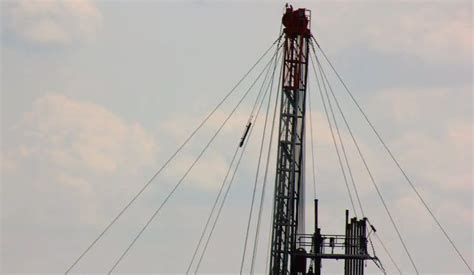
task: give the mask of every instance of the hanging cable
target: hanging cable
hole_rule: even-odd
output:
[[[222,210],[231,187],[241,162],[244,153],[249,142],[247,141],[244,145],[240,156],[235,168],[234,172],[228,185],[222,201],[220,205],[215,219],[214,220],[213,225],[206,241],[202,252],[196,267],[194,273],[198,272],[202,261],[206,253],[208,245],[211,239]],[[259,113],[262,106],[268,90],[265,93],[259,106],[254,120],[254,125],[256,121]],[[249,136],[251,136],[252,130],[253,132],[254,127],[252,127],[249,132]],[[277,55],[278,51],[279,50],[274,54]]]
[[[386,271],[382,263],[378,257],[377,258],[376,253],[374,245],[371,237],[369,236],[373,233],[374,234],[376,234],[376,230],[374,226],[369,223],[370,227],[371,227],[371,232],[370,230],[367,237],[370,243],[372,250],[373,256],[372,260],[377,267],[386,275]],[[379,265],[380,263],[380,267]],[[368,222],[368,219],[367,220]]]
[[[363,162],[370,179],[378,195],[391,222],[406,253],[416,273],[419,274],[419,272],[413,259],[397,226],[389,209],[373,176],[364,157],[354,136],[351,131],[340,107],[331,87],[329,85],[330,90],[334,97],[337,105],[339,109],[347,127],[356,148]],[[313,53],[317,63],[322,68],[313,45],[311,43]],[[324,78],[327,80],[326,73],[325,75],[324,70],[322,70]]]
[[[244,135],[241,140],[235,151],[229,167],[223,180],[215,200],[212,208],[205,225],[203,229],[199,240],[194,252],[191,260],[185,273],[188,274],[191,268],[201,244],[209,225],[211,219],[215,211],[218,202],[223,190],[225,184],[230,173],[232,167],[237,155],[239,149],[244,143],[249,133],[250,127],[252,124],[255,108],[257,106],[260,96],[264,89],[263,88],[269,73],[271,71],[269,67],[266,73],[258,94],[253,105],[246,128]],[[276,58],[276,54],[273,58]]]
[[[373,258],[371,259],[373,263],[378,267],[376,268],[379,268],[380,272],[381,270],[384,275],[388,274],[386,272],[386,271],[383,266],[381,262],[378,258],[374,257],[376,258]]]
[[[92,248],[115,223],[127,210],[145,190],[156,178],[168,165],[175,157],[187,144],[202,127],[210,118],[221,106],[234,92],[237,88],[243,81],[253,70],[282,37],[281,34],[262,55],[258,59],[254,64],[234,86],[223,98],[197,127],[193,131],[186,139],[178,148],[165,162],[157,171],[147,182],[134,196],[126,205],[103,230],[79,256],[68,268],[65,272],[67,275],[77,264]]]
[[[367,116],[358,102],[350,91],[345,83],[327,56],[320,46],[313,36],[313,38],[324,57],[351,98],[363,116],[366,121],[377,137],[400,171],[415,193],[437,225],[465,265],[469,269],[472,274],[473,270],[459,250],[447,232],[436,217],[431,209],[421,195],[409,177],[391,151],[388,146],[384,141],[381,136]]]
[[[263,180],[261,197],[260,199],[260,203],[257,221],[255,238],[253,251],[251,265],[251,269],[250,274],[253,275],[254,271],[255,262],[257,254],[259,238],[259,234],[261,223],[261,219],[263,210],[263,206],[265,197],[265,190],[267,181],[269,164],[270,160],[272,144],[273,144],[273,138],[275,126],[277,106],[278,106],[279,93],[280,89],[279,90],[281,78],[279,76],[279,80],[277,88],[277,93],[275,99],[273,114],[272,124],[270,132],[270,138],[267,153],[264,176]],[[273,72],[272,80],[270,88],[270,94],[273,89],[273,85],[275,70]],[[268,109],[270,106],[270,99],[267,108],[267,115],[268,113]]]
[[[318,86],[326,117],[329,127],[331,134],[332,139],[334,144],[335,150],[337,154],[339,163],[345,184],[353,211],[354,211],[355,215],[357,215],[357,214],[354,202],[352,197],[344,167],[341,157],[341,155],[338,148],[333,128],[330,117],[329,116],[328,108],[326,106],[325,98],[323,94],[323,88],[322,90],[321,85],[322,83],[322,87],[326,90],[326,85],[324,80],[321,76],[321,83],[320,82],[319,78],[318,77],[317,72],[314,66],[314,62],[311,62],[312,65],[317,84]]]
[[[117,260],[109,271],[108,274],[112,273],[116,267],[122,260],[133,246],[138,239],[146,229],[167,202],[178,188],[195,165],[200,159],[217,136],[227,122],[232,116],[249,93],[262,74],[271,63],[269,61],[251,85],[244,94],[237,104],[226,118],[212,137],[199,154],[191,165],[166,197],[160,206],[156,210],[129,245]]]

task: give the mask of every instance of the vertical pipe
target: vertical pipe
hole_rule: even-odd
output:
[[[349,216],[349,210],[346,210],[345,213],[345,242],[344,244],[345,248],[344,253],[347,255],[349,251],[349,241],[348,237],[349,233],[349,226],[348,222]],[[350,260],[346,259],[344,261],[344,274],[347,275],[349,274],[348,265],[349,261]]]
[[[359,221],[355,224],[357,224],[357,233],[356,242],[357,240],[356,253],[357,255],[361,253],[359,253],[361,246],[361,242],[362,230],[361,232],[362,226],[361,221]],[[357,274],[360,275],[361,275],[360,268],[361,270],[362,265],[362,261],[361,259],[357,259]]]
[[[314,208],[315,214],[314,212],[315,218],[315,227],[314,225],[315,231],[316,231],[318,227],[318,201],[316,198],[314,201]]]
[[[321,233],[319,228],[317,228],[315,232],[316,239],[315,248],[315,254],[317,255],[321,253]],[[320,256],[316,256],[315,259],[315,271],[314,269],[315,275],[320,275],[321,273],[321,260]]]
[[[353,255],[355,254],[356,244],[356,237],[355,239],[356,233],[356,219],[355,217],[351,219],[351,244],[352,242],[351,249],[351,255]],[[355,271],[356,261],[353,259],[351,259],[351,275],[355,275]]]
[[[360,251],[364,251],[365,235],[365,221],[363,218],[360,222],[361,226],[360,227]],[[359,270],[360,270],[360,274],[363,275],[364,271],[364,260],[361,259],[360,261],[360,265]]]
[[[366,227],[367,223],[366,222],[366,218],[363,218],[363,220],[361,220],[361,248],[365,255],[367,251],[367,245],[366,240],[367,242],[366,236],[367,232],[366,231]],[[360,274],[363,275],[364,273],[364,262],[365,261],[361,260]]]
[[[353,224],[354,226],[353,242],[354,242],[352,255],[356,255],[357,254],[358,244],[358,225],[359,225],[357,220],[354,220]],[[358,272],[358,268],[359,262],[357,259],[353,259],[353,275],[359,275]]]

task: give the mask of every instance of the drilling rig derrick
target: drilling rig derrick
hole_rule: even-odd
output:
[[[364,260],[373,259],[367,252],[367,218],[360,219],[354,218],[350,219],[346,210],[346,229],[344,235],[322,235],[317,223],[318,217],[317,199],[315,202],[315,232],[311,234],[305,234],[304,229],[305,205],[304,200],[305,178],[305,114],[309,56],[309,48],[312,36],[310,29],[311,15],[309,10],[302,8],[294,10],[291,5],[287,5],[282,21],[284,27],[283,56],[281,87],[280,111],[277,160],[274,201],[270,263],[270,275],[300,275],[321,274],[321,259],[343,259],[345,264],[344,269],[344,275],[362,275],[364,271]]]

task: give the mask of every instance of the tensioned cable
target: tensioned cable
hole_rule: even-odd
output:
[[[396,224],[387,205],[371,172],[366,161],[354,136],[348,125],[347,120],[346,120],[330,85],[329,85],[331,93],[333,94],[334,98],[343,118],[353,141],[366,169],[367,172],[372,183],[375,188],[379,198],[380,199],[389,218],[407,255],[416,273],[419,274],[418,270],[414,261]],[[321,69],[322,67],[317,56],[313,45],[311,43],[313,53],[317,62]],[[322,69],[323,76],[327,79],[326,75]]]
[[[194,273],[198,272],[202,261],[206,253],[208,245],[211,239],[217,223],[219,219],[221,213],[224,206],[231,187],[233,183],[241,162],[243,156],[249,143],[249,139],[247,139],[247,140],[243,146],[239,159],[234,170],[234,172],[228,185],[222,201],[220,205],[215,219],[214,220],[213,225],[206,241],[202,252],[196,267]],[[264,96],[265,97],[263,97],[256,114],[255,121],[253,122],[256,122],[265,98],[266,94],[266,92]],[[254,127],[251,127],[249,133],[249,137],[253,131]]]
[[[262,74],[267,68],[271,64],[272,58],[271,61],[266,64],[264,68],[253,82],[244,94],[237,104],[226,118],[222,123],[216,132],[196,158],[195,160],[188,169],[171,191],[167,196],[162,203],[156,210],[139,232],[126,249],[118,259],[109,271],[108,274],[112,273],[113,271],[125,256],[141,235],[160,211],[181,184],[192,169],[206,151],[211,144],[217,136],[227,122],[232,116],[249,93],[252,89],[255,84],[260,78]]]
[[[310,98],[312,93],[308,92],[308,98],[309,116],[310,136],[311,142],[310,140],[311,148],[312,168],[313,189],[314,200],[315,198],[316,200],[316,178],[315,167],[314,148],[313,129],[312,115],[311,100]]]
[[[332,88],[329,84],[329,82],[327,79],[326,75],[324,74],[324,77],[326,80],[330,89],[329,89],[339,111],[346,127],[352,138],[354,143],[356,144],[357,142],[347,121],[340,105],[334,93]],[[388,249],[387,249],[383,243],[382,239],[374,232],[377,236],[376,236],[383,247],[385,251],[396,268],[400,271],[400,269],[394,260],[391,254]],[[355,190],[359,206],[361,210],[363,216],[365,216],[364,209],[362,206],[355,182],[353,182],[354,184],[354,190]],[[365,157],[361,154],[360,153],[361,159]],[[320,70],[320,73],[325,73],[321,70]],[[369,223],[370,225],[370,221],[368,221]]]
[[[271,256],[271,250],[272,240],[271,242],[272,236],[272,226],[270,226],[269,235],[268,233],[268,238],[267,242],[268,242],[266,255],[267,255],[268,258],[265,261],[265,273],[263,274],[270,274],[268,273],[269,261],[270,263],[269,259]]]
[[[382,240],[376,232],[374,232],[374,234],[377,239],[388,256],[392,263],[398,271],[401,275],[403,273],[393,258],[391,254],[384,244]]]
[[[265,267],[265,274],[268,274],[268,270],[271,256],[272,238],[273,232],[273,226],[274,225],[270,224],[268,240],[267,257]],[[278,108],[278,102],[281,96],[280,93],[281,86],[281,82],[283,78],[283,73],[284,71],[282,67],[280,70],[279,79],[277,87],[277,95],[275,99],[276,100],[275,107],[277,110]],[[274,213],[274,207],[276,206],[272,202],[271,213],[270,211],[271,218]],[[276,192],[275,187],[276,189],[276,185],[274,185],[274,193]],[[268,170],[268,166],[265,173],[267,174]],[[276,115],[275,115],[274,116],[274,120],[276,119]],[[276,110],[274,110],[274,113],[276,114]],[[274,127],[273,124],[272,127]]]
[[[269,110],[271,99],[271,94],[272,96],[271,92],[270,94],[266,110],[266,113],[264,122],[264,126],[262,134],[261,142],[259,150],[259,154],[257,167],[254,184],[252,195],[251,206],[249,210],[249,214],[246,231],[243,251],[242,254],[241,264],[240,269],[240,274],[242,274],[244,265],[246,252],[251,222],[252,220],[253,209],[258,182],[259,173],[260,171],[260,167],[263,151],[265,139],[265,135],[267,130],[267,126]]]
[[[270,160],[272,144],[273,144],[273,138],[275,126],[277,106],[279,97],[280,85],[281,78],[279,78],[273,113],[272,125],[270,132],[270,138],[268,148],[263,181],[262,187],[262,191],[261,196],[257,222],[253,253],[252,255],[251,268],[250,274],[254,273],[255,260],[257,255],[258,246],[259,238],[259,233],[261,224],[261,220],[265,195],[265,190],[267,181],[269,164]],[[275,71],[273,73],[271,86],[270,89],[270,93],[273,89],[273,83],[274,79]],[[270,99],[268,104],[267,108],[271,107],[270,106]],[[268,108],[267,112],[268,113]],[[263,142],[262,145],[263,147]]]
[[[348,159],[344,151],[345,160],[351,176],[353,186],[359,206],[361,210],[362,216],[365,217],[365,212],[363,207],[361,201],[355,182],[353,178]],[[324,74],[324,78],[330,89],[329,89],[336,103],[336,105],[342,117],[344,115],[340,106],[335,96],[326,76]],[[382,245],[383,246],[385,251],[394,265],[397,269],[398,270],[400,270],[398,266],[393,259],[390,252],[386,249],[381,239],[379,237],[379,241]],[[345,117],[343,117],[345,124],[349,131],[351,131],[349,125],[345,119]],[[326,89],[326,95],[328,99],[330,99],[329,95]],[[339,134],[339,138],[342,145],[344,143],[343,142]],[[319,70],[321,75],[323,72],[320,67],[320,69]],[[329,102],[332,111],[332,109],[332,105],[329,100]],[[333,115],[334,117],[334,113],[331,111]],[[370,221],[368,221],[369,223],[370,225]],[[320,65],[319,62],[318,65]]]
[[[275,73],[277,62],[275,62],[273,67],[273,71],[267,89],[269,89],[270,93],[266,110],[266,116],[265,114],[264,124],[261,141],[258,160],[257,165],[253,190],[251,204],[245,237],[244,245],[241,262],[240,271],[241,275],[243,270],[244,265],[250,227],[252,218],[253,209],[255,198],[257,187],[261,161],[262,157],[265,139],[265,136],[267,128],[268,117],[272,95],[271,90],[273,86],[273,80]]]
[[[230,96],[243,81],[253,70],[282,37],[281,34],[264,53],[259,58],[255,63],[234,86],[223,98],[206,117],[193,131],[186,139],[158,170],[139,191],[114,218],[96,238],[92,242],[81,254],[65,272],[67,275],[76,265],[90,250],[102,237],[111,227],[124,213],[136,200],[155,179],[168,165],[174,158],[187,144],[202,127],[210,118]]]
[[[337,123],[335,122],[335,126],[337,131],[337,133],[343,152],[344,157],[349,171],[353,186],[358,202],[362,215],[365,216],[365,215],[357,189],[355,182],[353,178],[350,166],[344,147]],[[322,81],[326,82],[334,98],[334,95],[332,89],[326,76],[322,70],[320,66],[318,66],[321,75]],[[337,121],[336,120],[334,113],[329,95],[327,89],[325,89],[325,91],[332,116],[334,121]],[[385,247],[384,246],[385,251],[388,255],[392,262],[398,270],[399,270],[398,266],[393,259],[391,255]],[[385,274],[385,271],[382,266],[380,266],[375,262],[374,262],[380,270],[381,269]],[[343,115],[342,111],[340,108],[339,104],[337,103],[339,111],[341,112],[341,115]],[[379,241],[383,246],[383,243],[381,239],[379,239]],[[349,128],[348,124],[345,125]],[[319,63],[318,61],[318,65],[320,65]]]
[[[268,274],[268,272],[270,261],[271,256],[272,240],[273,230],[273,226],[271,223],[270,225],[268,237],[267,257],[268,257],[265,262],[265,273],[263,274]],[[278,88],[278,93],[279,93],[281,85],[281,81],[283,76],[283,69],[281,69],[280,72],[279,80],[277,90]],[[274,212],[274,204],[272,204],[270,215],[272,216]],[[277,103],[278,102],[280,95],[278,94],[276,98]],[[282,31],[283,25],[281,25],[280,29],[280,33]],[[275,186],[274,191],[275,192],[276,185],[273,186]],[[277,106],[274,107],[277,108]]]
[[[236,157],[239,151],[240,147],[238,144],[237,146],[232,159],[220,188],[215,200],[211,211],[209,215],[197,245],[194,252],[191,260],[186,271],[186,275],[187,273],[188,275],[191,268],[201,244],[206,232],[212,216],[214,212],[221,194],[234,163]]]
[[[199,270],[202,260],[206,254],[207,248],[213,233],[215,229],[215,227],[219,218],[224,205],[231,187],[234,181],[234,179],[239,167],[243,156],[246,150],[247,145],[249,141],[248,142],[248,138],[245,144],[244,144],[232,176],[225,193],[220,205],[215,219],[214,220],[213,225],[207,239],[206,240],[203,250],[199,259],[196,267],[194,271],[194,275],[195,273],[196,275]],[[249,137],[250,137],[253,130],[253,126],[249,132]]]
[[[458,255],[472,274],[473,270],[472,269],[455,244],[444,228],[438,220],[413,183],[398,161],[395,157],[374,126],[353,95],[350,91],[340,75],[332,64],[327,56],[320,46],[313,36],[313,38],[321,52],[332,69],[357,107],[367,122],[394,162],[419,199],[422,203],[446,238],[452,246]]]
[[[230,185],[232,184],[234,177],[232,177],[220,206],[219,209],[217,216],[213,224],[213,226],[209,235],[209,237],[206,242],[203,250],[202,255],[196,268],[194,272],[196,273],[198,271],[202,258],[206,251],[209,240],[210,239],[213,232],[218,219],[220,215],[220,212],[227,196],[228,190],[230,189]],[[223,188],[228,176],[229,175],[232,168],[232,164],[231,164],[228,169],[223,184],[221,185],[221,189]],[[241,157],[242,159],[243,151],[236,166],[234,174],[237,172],[240,162]],[[193,261],[195,256],[193,254],[193,259],[189,265],[186,274],[188,274]],[[207,226],[206,224],[205,228],[202,233],[201,237],[202,239],[205,235],[206,230],[207,232]],[[249,140],[252,133],[253,127],[249,130],[249,134],[247,140]],[[208,222],[209,222],[212,216],[212,212],[214,211],[214,207],[213,206],[213,210],[209,216]],[[196,249],[195,254],[196,256],[199,246],[199,244]],[[218,198],[216,198],[215,205],[217,204],[218,200]],[[243,150],[245,150],[246,146],[245,144]],[[199,241],[202,242],[202,240]],[[256,117],[255,120],[257,119]]]
[[[348,131],[352,132],[349,125],[339,104],[331,87],[329,88],[338,108],[339,112],[343,118],[344,121],[347,129],[348,129]],[[354,190],[356,191],[356,195],[361,211],[363,216],[365,216],[365,212],[363,207],[362,206],[360,198],[357,191],[356,185],[354,183]],[[390,252],[384,247],[385,252],[386,252],[392,262],[397,269],[398,270],[400,270],[398,266],[393,259]],[[379,242],[384,246],[384,245],[381,239],[379,237]],[[354,135],[354,140],[355,144],[357,142]],[[368,220],[369,225],[372,224]],[[361,155],[361,158],[363,158],[363,155]],[[353,136],[352,134],[351,132],[351,136]],[[374,234],[376,234],[375,231]]]
[[[211,219],[215,211],[218,202],[223,190],[228,177],[232,168],[238,152],[241,145],[237,145],[237,146],[228,169],[219,190],[208,218],[204,227],[201,235],[190,262],[186,271],[186,274],[188,274],[190,270],[201,245],[202,241],[204,237],[208,227]],[[260,96],[263,90],[263,86],[267,78],[270,71],[270,66],[266,73],[258,94],[253,105],[249,118],[249,122],[251,122],[253,118],[254,112],[260,98]]]
[[[351,167],[348,158],[345,148],[343,140],[339,130],[339,127],[336,121],[337,121],[334,112],[331,100],[329,95],[327,89],[325,91],[328,102],[329,108],[334,121],[334,123],[339,141],[341,145],[342,150],[344,159],[349,172],[349,174],[351,181],[361,212],[362,216],[365,217],[365,214],[362,206],[360,197],[355,182]],[[354,214],[357,216],[357,213]],[[329,83],[327,83],[328,85],[329,87]]]
[[[356,197],[362,216],[365,217],[365,213],[363,208],[359,194],[354,178],[348,157],[345,148],[343,140],[339,128],[335,114],[328,91],[326,83],[330,90],[332,89],[328,80],[325,76],[325,74],[323,78],[323,72],[318,61],[318,69],[321,76],[321,80],[323,83],[324,91],[328,102],[330,112],[333,119],[335,128],[336,128],[336,132],[342,151],[343,155],[349,174],[351,181]],[[378,264],[374,262],[380,270],[381,269],[385,274],[385,271]],[[351,197],[350,192],[348,187],[349,196]],[[355,212],[355,215],[357,218],[357,212]],[[313,70],[314,68],[314,60],[313,62]],[[354,210],[355,211],[355,207],[353,203]],[[310,56],[311,60],[313,58]]]
[[[251,122],[254,116],[255,109],[257,108],[259,99],[262,92],[266,91],[266,89],[264,89],[264,87],[267,81],[271,71],[271,66],[269,66],[267,71],[266,72],[264,79],[261,84],[257,97],[252,107],[250,116],[249,117],[248,122]],[[278,52],[281,47],[279,43],[279,41],[277,45],[276,54],[272,56],[275,61],[274,64],[277,64],[279,60],[278,53]]]
[[[317,75],[317,74],[316,70],[314,66],[314,62],[311,62],[312,65],[314,73],[319,90],[321,98],[321,99],[327,120],[330,130],[332,139],[335,147],[335,150],[337,154],[339,163],[344,180],[347,190],[351,205],[355,214],[356,216],[357,214],[354,202],[352,197],[344,167],[335,137],[333,128],[327,107],[326,106],[325,98],[322,91],[321,84]],[[322,78],[321,81],[324,88],[326,91],[326,85]]]
[[[239,169],[242,158],[246,150],[249,141],[247,140],[242,149],[240,156],[228,185],[225,193],[220,205],[219,204],[219,209],[215,218],[210,232],[207,238],[202,252],[196,267],[194,271],[195,275],[198,272],[201,265],[201,263],[206,253],[207,249],[208,246],[213,234],[221,213],[224,206],[231,187],[233,183],[238,170]],[[250,136],[254,128],[255,127],[251,127],[249,132],[249,136]],[[257,116],[259,115],[261,104],[257,112]],[[258,118],[255,118],[255,122],[256,120]]]
[[[240,273],[241,275],[244,267],[245,255],[247,250],[247,246],[250,228],[250,226],[252,219],[253,208],[255,200],[255,196],[257,192],[258,177],[260,173],[260,166],[262,158],[263,150],[263,145],[265,141],[265,136],[267,129],[268,116],[270,105],[272,95],[270,90],[270,94],[268,98],[268,102],[265,117],[262,135],[258,157],[257,165],[257,169],[255,173],[255,179],[253,187],[252,196],[252,200],[250,206],[249,215],[247,223],[247,229],[245,233],[245,237],[244,246],[242,254],[242,259],[240,263]],[[270,83],[269,81],[269,88],[273,83],[273,77],[275,73],[276,64],[275,62],[272,78]]]
[[[343,140],[340,133],[339,128],[337,121],[328,91],[329,90],[325,88],[330,86],[330,85],[327,79],[328,78],[323,77],[322,68],[319,66],[318,67],[323,83],[326,82],[327,86],[323,85],[328,103],[330,112],[332,116],[336,130],[336,132],[339,142],[340,143],[343,155],[349,174],[353,188],[355,192],[356,198],[358,202],[359,206],[361,210],[362,216],[365,216],[359,195],[354,179],[352,171],[345,148]],[[355,213],[355,214],[357,218],[357,213]]]

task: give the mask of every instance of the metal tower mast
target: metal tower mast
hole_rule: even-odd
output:
[[[305,104],[307,85],[309,54],[309,44],[311,40],[310,23],[310,11],[306,9],[293,10],[292,6],[288,6],[282,20],[284,27],[283,58],[281,86],[281,100],[276,174],[270,266],[270,275],[321,275],[321,259],[329,259],[344,260],[344,275],[364,275],[364,260],[378,260],[367,253],[367,219],[349,218],[349,213],[346,209],[346,224],[345,235],[323,235],[318,225],[318,203],[315,199],[315,232],[311,234],[304,234],[304,199],[305,129]],[[312,261],[308,266],[307,260]]]
[[[274,203],[272,243],[271,252],[271,274],[287,274],[291,272],[291,264],[293,252],[296,251],[296,235],[301,232],[304,222],[298,218],[303,205],[302,191],[304,187],[304,138],[305,106],[309,52],[309,43],[311,36],[309,28],[310,17],[309,10],[303,9],[293,10],[292,6],[288,6],[282,20],[285,27],[284,32],[282,85],[278,148],[278,154]]]

